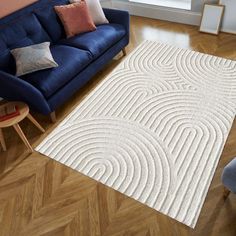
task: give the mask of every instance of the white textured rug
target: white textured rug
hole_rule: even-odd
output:
[[[236,100],[236,62],[154,42],[147,41],[142,44],[115,69],[38,147],[37,151],[58,161],[119,191],[191,227],[195,226],[233,121],[235,116]]]

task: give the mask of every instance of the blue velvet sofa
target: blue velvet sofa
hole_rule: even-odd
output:
[[[66,0],[41,0],[6,17],[0,19],[0,97],[9,100],[25,101],[33,110],[45,115],[51,114],[62,104],[84,85],[129,43],[129,12],[109,9],[104,9],[104,13],[111,24],[98,25],[96,31],[81,34],[72,38],[66,39],[63,27],[53,8],[56,5],[63,5],[69,2]],[[14,59],[9,50],[16,48],[40,43],[46,41],[50,41],[51,45],[50,49],[55,60],[59,65],[59,67],[40,71],[19,77],[15,77],[16,68]]]

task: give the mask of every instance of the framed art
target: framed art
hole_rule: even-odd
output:
[[[210,4],[204,4],[204,5],[201,22],[199,30],[201,32],[208,33],[216,35],[219,33],[220,28],[222,20],[222,17],[224,12],[224,8],[226,8],[222,5]]]
[[[223,5],[225,6],[225,10],[223,18],[222,23],[221,31],[223,32],[236,34],[236,0],[219,0],[219,4]]]

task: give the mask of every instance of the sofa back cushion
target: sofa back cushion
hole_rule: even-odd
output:
[[[34,11],[35,14],[42,25],[52,39],[53,42],[55,43],[61,39],[66,37],[65,33],[64,28],[59,18],[54,9],[54,6],[61,5],[65,5],[69,3],[69,1],[67,0],[63,0],[59,1],[53,1],[46,6],[45,6]]]
[[[43,28],[38,20],[34,14],[28,14],[28,15],[21,17],[16,20],[9,23],[3,27],[0,28],[0,70],[13,74],[15,74],[16,67],[15,65],[15,61],[10,51],[15,48],[27,46],[40,43],[47,41],[51,41],[51,39]]]

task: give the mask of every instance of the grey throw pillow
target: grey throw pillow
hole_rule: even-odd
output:
[[[57,67],[58,67],[58,65],[54,60],[50,51],[50,42],[46,42],[38,44],[29,46],[21,48],[17,48],[10,51],[14,57],[16,61],[16,65],[17,69],[16,75],[19,76],[27,74],[41,70],[46,69]]]

